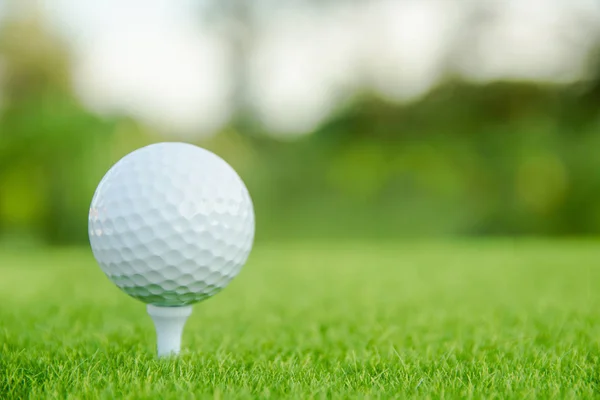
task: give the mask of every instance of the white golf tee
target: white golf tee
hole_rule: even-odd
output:
[[[172,307],[162,307],[147,305],[147,311],[155,325],[157,340],[157,349],[159,357],[165,357],[179,354],[181,347],[181,342],[183,330],[186,322],[192,311],[192,306]]]

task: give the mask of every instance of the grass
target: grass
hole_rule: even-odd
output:
[[[452,243],[342,243],[258,245],[241,275],[221,294],[195,307],[183,337],[184,352],[177,360],[156,360],[153,327],[143,305],[119,292],[102,274],[87,249],[0,253],[0,398],[151,398],[172,399],[215,398],[552,398],[592,398],[600,393],[599,351],[600,329],[600,243],[591,242],[566,242],[467,241]]]

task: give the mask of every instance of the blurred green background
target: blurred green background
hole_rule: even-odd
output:
[[[262,123],[255,112],[242,106],[209,135],[174,136],[131,114],[94,112],[77,94],[72,77],[75,57],[68,40],[48,23],[48,2],[32,1],[1,14],[0,37],[0,240],[7,244],[26,243],[60,245],[82,245],[87,243],[87,217],[89,204],[97,183],[114,162],[135,148],[167,139],[188,141],[210,149],[231,163],[247,183],[257,210],[257,241],[311,238],[382,238],[452,236],[513,235],[554,236],[597,235],[600,231],[600,78],[597,31],[579,31],[586,39],[585,68],[567,82],[529,74],[477,80],[445,72],[434,86],[412,101],[400,101],[363,86],[334,106],[324,119],[302,134],[284,135]],[[197,15],[224,22],[230,14],[242,22],[262,21],[237,12],[233,1],[231,9],[217,7]],[[244,41],[231,34],[240,51],[235,54],[238,77],[245,77]],[[244,79],[237,79],[237,97],[244,99]],[[541,41],[557,43],[542,32]],[[462,48],[463,59],[474,57]],[[577,50],[579,41],[568,45]]]

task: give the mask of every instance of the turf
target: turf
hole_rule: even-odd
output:
[[[577,398],[595,397],[599,394],[600,286],[600,242],[522,242],[503,240],[445,243],[342,243],[258,245],[241,275],[222,293],[196,307],[183,336],[184,353],[178,359],[156,360],[153,327],[143,305],[121,293],[105,278],[86,249],[0,253],[0,398],[159,398],[163,399],[210,398]]]

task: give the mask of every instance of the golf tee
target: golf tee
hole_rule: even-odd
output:
[[[181,347],[181,341],[184,327],[186,322],[192,311],[192,306],[172,307],[163,307],[148,305],[147,310],[155,325],[157,341],[157,351],[159,357],[165,357],[179,354]]]

